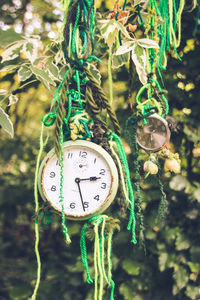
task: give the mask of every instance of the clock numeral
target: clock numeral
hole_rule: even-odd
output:
[[[87,154],[87,152],[85,151],[80,151],[79,153],[79,157],[86,158]]]
[[[52,184],[51,191],[55,192],[56,191],[56,187],[57,186],[53,185]]]
[[[95,157],[94,161],[94,165],[95,164],[97,159]]]
[[[70,203],[70,207],[71,209],[75,209],[75,203]]]
[[[106,189],[106,183],[101,183],[101,187],[102,189]]]
[[[83,204],[84,208],[89,208],[89,202],[84,202]]]
[[[100,173],[98,174],[102,175],[105,175],[105,169],[100,169]]]
[[[74,154],[69,152],[67,155],[68,160],[69,159],[72,158],[73,155]]]
[[[58,159],[56,162],[56,165],[61,166],[61,165]]]
[[[50,178],[54,178],[56,176],[55,172],[50,172]]]
[[[97,195],[93,198],[98,201],[99,201],[99,195]]]

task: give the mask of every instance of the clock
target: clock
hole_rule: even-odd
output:
[[[170,135],[170,131],[168,126],[168,122],[163,118],[156,113],[155,113],[147,117],[146,118],[146,125],[142,120],[138,123],[137,130],[137,142],[142,149],[149,151],[158,151],[169,144]]]
[[[114,199],[118,188],[118,172],[115,164],[109,153],[100,146],[92,142],[83,140],[78,140],[74,141],[68,141],[63,144],[64,159],[63,178],[63,203],[65,215],[70,219],[75,219],[84,220],[103,212],[111,203]],[[38,183],[40,193],[43,199],[51,204],[57,211],[61,212],[62,208],[60,198],[60,163],[55,154],[54,149],[52,149],[43,160],[40,167]]]

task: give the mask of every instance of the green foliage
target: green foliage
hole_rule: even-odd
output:
[[[144,179],[141,165],[142,211],[144,215],[146,255],[139,245],[133,246],[130,242],[130,236],[126,229],[127,219],[123,219],[117,200],[108,211],[108,215],[121,219],[121,232],[116,232],[113,241],[113,278],[116,284],[115,299],[140,300],[181,300],[200,299],[199,277],[200,269],[199,259],[200,255],[199,237],[200,231],[199,220],[200,198],[200,155],[199,82],[199,35],[192,38],[192,31],[194,27],[196,11],[191,14],[185,13],[183,17],[183,32],[180,50],[182,62],[172,57],[168,57],[168,65],[163,77],[167,89],[171,115],[177,119],[177,129],[172,134],[172,149],[179,152],[182,162],[182,172],[174,176],[169,172],[161,174],[169,205],[167,218],[165,225],[155,222],[160,198],[159,188],[153,176]],[[0,299],[5,300],[28,299],[32,294],[36,277],[36,262],[34,252],[34,215],[33,188],[35,161],[39,146],[40,120],[48,109],[53,96],[39,84],[44,84],[52,92],[66,71],[62,55],[57,44],[47,39],[44,30],[46,20],[51,26],[56,26],[56,21],[60,17],[53,12],[53,5],[51,1],[46,2],[38,0],[34,2],[34,11],[42,20],[42,39],[39,43],[40,47],[36,47],[36,38],[25,39],[12,29],[0,30],[1,55],[7,57],[1,65],[0,116],[1,132],[0,153],[0,245]],[[72,221],[67,222],[73,243],[66,247],[61,230],[60,217],[49,207],[44,207],[44,202],[40,199],[41,211],[39,215],[40,227],[40,248],[42,263],[42,278],[37,300],[72,300],[93,299],[92,287],[86,284],[86,278],[81,261],[79,242],[82,222],[77,223]],[[117,61],[116,66],[123,66],[113,71],[114,87],[114,104],[123,132],[126,120],[131,114],[127,99],[129,86],[127,68],[122,61]],[[103,87],[107,92],[107,60],[102,56],[101,70]],[[93,243],[88,241],[88,263],[93,273]],[[24,6],[15,12],[18,17],[18,21],[22,20],[26,11],[26,1],[22,1]],[[141,86],[135,75],[133,97]],[[131,153],[129,157],[131,176],[134,180],[133,158]],[[92,65],[90,71],[100,80],[99,70]],[[16,23],[15,15],[9,14],[10,25]],[[8,17],[5,10],[1,10],[4,22]],[[13,122],[15,134],[14,139],[9,139],[7,133],[13,137]],[[44,151],[50,151],[51,140]],[[11,5],[11,1],[4,0],[4,4]],[[105,291],[105,300],[110,292]],[[123,56],[119,55],[112,60]],[[38,33],[36,28],[34,34]]]

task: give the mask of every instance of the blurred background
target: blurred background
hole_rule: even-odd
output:
[[[164,225],[155,223],[160,197],[159,184],[151,174],[145,179],[141,170],[142,211],[144,216],[146,252],[138,245],[132,246],[130,234],[126,229],[128,217],[121,214],[117,200],[106,213],[120,219],[121,231],[113,236],[113,278],[116,284],[115,300],[179,300],[200,299],[200,246],[199,242],[200,228],[200,109],[199,100],[200,80],[199,29],[198,25],[199,9],[190,11],[191,6],[188,0],[188,6],[184,11],[182,19],[182,41],[178,51],[182,59],[178,60],[172,52],[168,57],[167,70],[162,73],[170,109],[170,115],[177,120],[176,130],[171,135],[171,150],[179,153],[182,162],[180,175],[162,171],[162,180],[169,205],[169,211]],[[33,191],[35,164],[39,146],[41,118],[49,109],[55,88],[54,82],[58,83],[58,70],[54,69],[49,80],[43,73],[37,74],[40,81],[33,78],[32,82],[26,85],[31,76],[24,68],[21,74],[23,86],[19,81],[16,68],[27,58],[15,56],[9,64],[1,61],[0,86],[0,105],[10,117],[14,127],[14,138],[10,138],[7,133],[0,129],[0,277],[0,300],[21,300],[30,298],[34,287],[36,276],[36,261],[34,251],[34,202]],[[44,210],[40,216],[40,251],[42,263],[42,277],[37,299],[42,300],[80,300],[93,300],[93,287],[88,285],[81,261],[79,244],[80,232],[83,222],[67,221],[72,241],[70,246],[65,245],[60,224],[60,217],[51,210]],[[9,41],[20,40],[22,34],[33,39],[32,35],[40,35],[43,47],[48,47],[56,52],[56,46],[53,41],[58,38],[63,19],[63,13],[59,8],[59,1],[29,0],[1,0],[0,15],[0,56],[4,55]],[[122,134],[133,180],[134,175],[131,152],[124,136],[125,121],[132,114],[128,100],[128,68],[122,67],[113,71],[114,106],[122,128]],[[115,0],[98,0],[96,4],[100,12],[104,13],[113,8]],[[99,65],[104,90],[108,95],[107,65],[105,57],[103,63]],[[92,270],[93,253],[92,243],[88,242],[88,259]],[[133,98],[141,86],[135,73]],[[109,299],[109,291],[105,291],[104,299]],[[49,142],[46,151],[51,148],[51,142]],[[44,205],[40,198],[40,206]]]

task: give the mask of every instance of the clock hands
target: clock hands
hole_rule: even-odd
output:
[[[83,209],[85,211],[84,203],[81,190],[80,185],[80,178],[75,178],[75,182],[77,183],[80,196]]]
[[[82,179],[77,177],[75,178],[75,182],[77,183],[80,196],[83,209],[85,211],[84,203],[82,194],[80,186],[80,182],[83,181],[88,181],[86,180],[93,181],[97,181],[95,180],[102,178],[100,177],[92,176],[88,178],[82,178]]]
[[[88,178],[78,179],[81,181],[87,181],[85,180],[93,181],[97,181],[95,180],[102,178],[100,177],[93,176]]]

